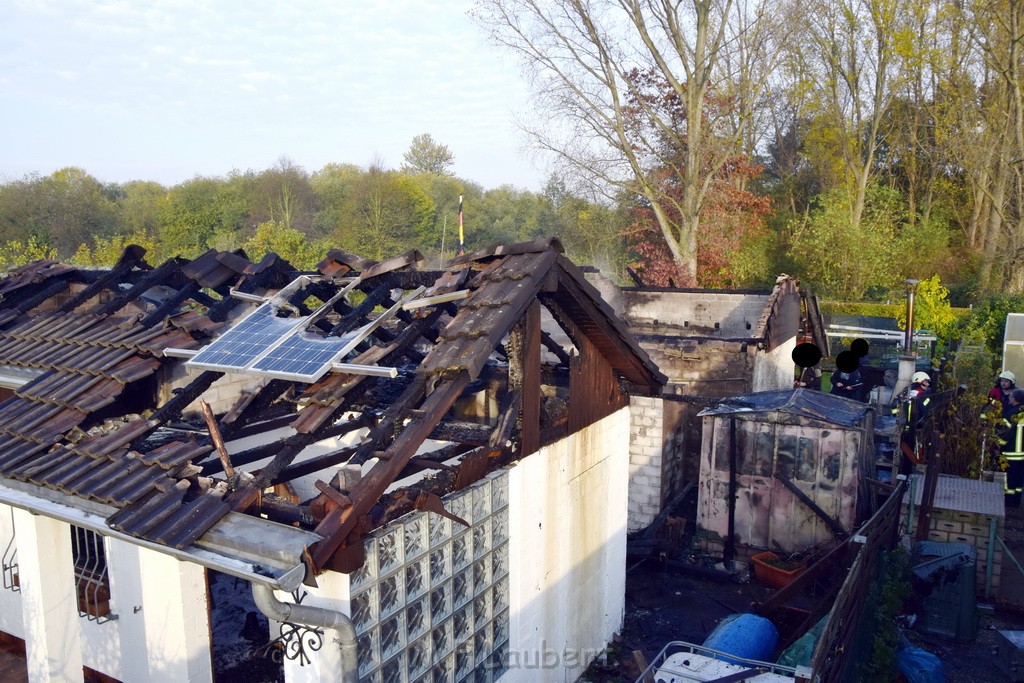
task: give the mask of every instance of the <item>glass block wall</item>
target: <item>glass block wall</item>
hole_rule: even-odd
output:
[[[509,629],[508,471],[493,473],[471,487],[444,498],[446,510],[470,523],[469,529],[435,513],[413,512],[370,534],[365,540],[366,562],[362,568],[350,576],[352,618],[358,634],[359,679],[379,683],[458,682],[469,681],[485,683],[497,680],[507,668]]]

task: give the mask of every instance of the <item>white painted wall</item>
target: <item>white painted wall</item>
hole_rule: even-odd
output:
[[[22,596],[20,591],[7,590],[0,588],[0,631],[23,639],[22,612]],[[8,544],[15,535],[12,507],[0,504],[0,556],[8,548]]]
[[[509,472],[511,615],[508,670],[501,681],[575,681],[593,658],[602,651],[620,627],[624,613],[626,525],[628,495],[630,410],[626,407],[611,416],[518,462]]]
[[[34,683],[83,680],[83,663],[77,613],[70,529],[67,524],[17,508],[14,512],[14,524],[19,547],[19,571],[23,609],[23,624],[29,680]]]
[[[118,618],[99,623],[78,615],[69,524],[15,508],[13,514],[19,561],[20,592],[0,591],[0,630],[25,639],[31,681],[82,680],[82,665],[127,683],[159,681],[195,683],[212,680],[212,668],[205,568],[115,539],[104,538],[109,575],[111,612]],[[0,505],[0,539],[6,538],[12,508]]]
[[[331,634],[325,632],[320,651],[309,651],[310,662],[303,662],[298,658],[284,660],[285,680],[289,683],[332,683],[339,680],[340,662],[340,647]],[[299,587],[301,604],[336,611],[346,615],[350,615],[349,598],[349,575],[328,571],[316,577],[317,587],[303,586]],[[283,602],[295,602],[294,598],[291,594],[275,590],[275,597]],[[271,620],[269,630],[271,639],[276,638],[280,632],[280,623]]]
[[[303,587],[303,603],[351,613],[353,603],[368,594],[370,620],[359,625],[361,642],[370,637],[371,650],[382,650],[383,630],[380,617],[384,583],[399,576],[399,612],[388,612],[387,621],[397,617],[405,627],[416,602],[433,613],[436,599],[453,590],[453,575],[472,574],[475,598],[463,607],[449,595],[441,616],[432,617],[427,630],[403,639],[401,654],[384,656],[385,661],[360,661],[374,677],[393,665],[404,671],[412,647],[425,644],[432,665],[457,666],[458,654],[434,652],[435,634],[447,628],[447,638],[461,639],[452,629],[452,613],[473,609],[477,600],[485,599],[485,627],[473,616],[474,630],[493,640],[510,669],[499,679],[504,682],[575,681],[593,658],[603,651],[621,625],[624,613],[625,565],[631,411],[626,407],[589,428],[549,446],[466,490],[445,497],[446,509],[473,523],[469,531],[435,514],[412,512],[366,536],[367,562],[361,571],[351,576],[327,572],[317,577],[318,588]],[[336,646],[326,639],[320,651],[310,653],[313,661],[303,666],[296,660],[285,663],[286,681],[308,683],[336,680]],[[427,576],[439,576],[424,592],[408,593],[414,564]],[[402,563],[383,566],[379,548],[389,535]],[[457,537],[472,541],[468,565],[461,566],[452,551]],[[504,600],[508,601],[508,640],[498,634]],[[509,574],[500,580],[499,559],[506,532],[508,553],[501,562]],[[504,507],[503,479],[507,480],[507,512]],[[485,585],[478,583],[477,570],[488,579]],[[294,597],[279,592],[278,598],[290,602]],[[276,637],[279,625],[271,624],[271,637]]]

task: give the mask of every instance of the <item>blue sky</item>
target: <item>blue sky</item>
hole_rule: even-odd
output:
[[[197,175],[220,176],[234,170],[269,168],[283,155],[312,173],[331,161],[366,166],[376,158],[397,169],[414,135],[428,133],[455,153],[454,172],[487,188],[507,183],[538,190],[546,175],[525,153],[513,119],[528,106],[527,88],[513,59],[488,43],[467,16],[470,0],[309,0],[305,2],[163,0],[57,1],[4,0],[0,18],[0,181],[33,172],[47,174],[65,166],[81,166],[102,181],[153,180],[170,185]]]

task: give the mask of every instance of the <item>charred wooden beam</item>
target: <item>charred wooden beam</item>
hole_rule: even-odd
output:
[[[115,297],[95,311],[98,315],[108,315],[122,308],[130,302],[138,298],[152,287],[162,284],[175,273],[180,272],[180,266],[175,259],[168,259],[158,267],[148,272],[125,292]]]
[[[19,314],[23,314],[39,305],[68,288],[72,282],[67,279],[63,279],[51,283],[35,295],[22,300],[14,307]]]
[[[528,308],[521,322],[514,327],[509,335],[509,391],[519,393],[521,409],[516,423],[520,433],[520,455],[532,454],[539,447],[540,411],[540,352],[541,340],[540,317],[540,304],[535,300]]]
[[[372,290],[356,307],[350,307],[339,301],[335,308],[339,310],[346,308],[350,308],[330,331],[330,335],[337,335],[352,329],[371,312],[378,305],[382,304],[386,301],[391,301],[390,294],[391,287],[381,285]]]
[[[267,494],[261,497],[260,506],[260,511],[266,514],[271,520],[290,525],[297,523],[304,526],[312,526],[316,524],[316,520],[313,516],[308,506],[293,504],[271,494]]]
[[[373,452],[383,446],[390,444],[410,410],[422,399],[426,392],[426,381],[424,377],[417,376],[396,401],[385,410],[380,420],[357,450],[351,459],[352,464],[362,464],[373,456]]]
[[[248,275],[234,288],[239,292],[252,293],[259,289],[265,289],[284,286],[286,281],[290,281],[282,270],[282,262],[277,255],[271,254],[258,264],[259,270],[253,275]],[[207,317],[216,322],[223,322],[230,313],[241,301],[228,295],[208,310]]]
[[[237,467],[246,465],[275,456],[284,450],[301,444],[303,448],[310,442],[305,434],[295,434],[285,439],[255,447],[231,456],[232,463]],[[340,436],[368,426],[373,420],[370,416],[360,415],[353,419],[337,425],[328,424],[324,429],[316,432],[316,440]],[[285,482],[317,471],[329,465],[320,464],[314,467],[313,465],[321,462],[329,453],[286,468],[268,486]],[[224,471],[219,462],[215,459],[202,463],[204,475],[208,476]],[[301,473],[291,474],[291,468],[302,469]],[[289,422],[294,419],[294,415],[289,415]]]
[[[559,359],[561,364],[567,366],[570,364],[570,354],[547,333],[542,331],[541,336],[541,340],[545,348]]]
[[[353,446],[329,452],[301,462],[289,465],[281,470],[271,483],[276,484],[292,480],[318,472],[326,468],[336,466],[348,461],[359,447]]]
[[[134,244],[127,246],[116,264],[107,272],[86,287],[58,308],[58,312],[70,312],[101,292],[104,288],[116,290],[120,279],[141,262],[146,250],[142,247]]]
[[[194,379],[186,386],[178,390],[174,396],[152,414],[149,419],[154,426],[143,434],[133,440],[131,448],[135,450],[139,449],[143,441],[158,427],[178,419],[186,407],[205,392],[215,381],[225,373],[216,371],[204,371]]]
[[[380,285],[384,286],[390,289],[398,288],[406,290],[411,290],[421,286],[432,286],[441,275],[442,271],[409,271],[396,271],[372,277],[366,280],[366,284],[359,287],[360,290],[368,292]]]
[[[287,391],[294,386],[293,382],[273,378],[258,390],[257,394],[241,412],[229,423],[221,425],[222,432],[227,439],[235,438],[242,429],[256,421],[265,412],[267,408],[281,397]]]
[[[367,514],[387,488],[405,468],[412,456],[427,437],[434,426],[452,406],[469,383],[469,375],[463,371],[454,378],[441,382],[420,406],[424,413],[423,417],[412,421],[403,428],[399,437],[388,450],[390,456],[388,460],[376,464],[349,495],[354,504],[350,507],[328,515],[315,530],[325,538],[311,549],[310,559],[314,570],[323,567],[354,529],[360,516]],[[412,386],[406,396],[407,401],[398,412],[411,407],[410,403],[417,401],[423,393],[415,388],[420,387],[425,390],[425,381],[421,380]],[[351,461],[364,452],[364,445]]]
[[[140,322],[140,326],[149,327],[163,322],[164,318],[179,307],[184,301],[190,298],[200,290],[200,286],[197,282],[191,281],[170,297],[159,306]]]
[[[447,441],[478,446],[488,443],[492,431],[491,427],[470,422],[455,420],[444,420],[435,427],[429,438],[441,441]]]
[[[487,441],[488,446],[495,448],[505,448],[511,437],[521,410],[521,395],[519,391],[513,390],[505,393],[499,407],[499,418]]]
[[[450,470],[455,468],[443,462],[459,455],[469,455],[479,450],[465,444],[454,444],[438,450],[412,457],[406,467],[396,476],[396,481],[414,475],[426,469],[435,469]]]

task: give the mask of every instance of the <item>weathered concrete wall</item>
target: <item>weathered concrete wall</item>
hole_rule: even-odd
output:
[[[669,337],[654,337],[639,335],[640,345],[669,379],[665,393],[719,397],[725,397],[751,392],[756,347],[751,344],[710,338],[702,339],[676,339]]]
[[[624,306],[622,313],[637,333],[641,331],[653,334],[675,334],[720,337],[750,337],[768,301],[769,293],[727,293],[711,291],[669,291],[623,290]]]
[[[216,415],[226,412],[232,408],[244,392],[256,391],[267,382],[267,378],[245,373],[224,373],[201,397],[209,404]],[[161,369],[158,373],[159,386],[157,400],[157,406],[162,405],[173,397],[175,390],[185,387],[204,371],[188,368],[182,362],[168,369]],[[198,401],[194,401],[183,413],[196,417],[202,416]]]

